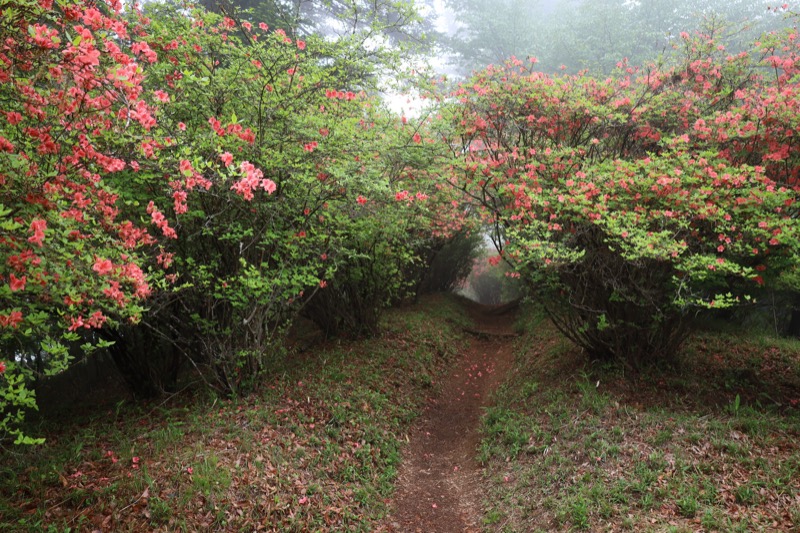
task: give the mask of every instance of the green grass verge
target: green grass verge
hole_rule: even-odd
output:
[[[291,355],[264,385],[263,392],[232,401],[203,396],[100,413],[90,422],[47,430],[47,444],[37,448],[3,450],[0,466],[0,531],[187,531],[210,530],[253,531],[370,531],[385,512],[408,429],[435,386],[440,372],[462,343],[461,327],[469,321],[454,298],[435,296],[413,307],[388,312],[381,338],[349,343],[332,343],[308,355]]]
[[[696,337],[687,345],[678,369],[655,369],[632,376],[615,367],[599,368],[588,366],[577,349],[562,339],[546,320],[527,320],[516,329],[525,333],[518,343],[516,369],[510,381],[497,391],[494,406],[483,416],[479,458],[485,466],[487,494],[484,522],[487,531],[748,531],[785,531],[800,530],[800,354],[800,343],[705,333]]]

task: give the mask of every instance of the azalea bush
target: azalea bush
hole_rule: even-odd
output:
[[[344,202],[337,205],[332,216],[343,221],[345,231],[337,233],[331,254],[332,274],[325,282],[324,290],[317,291],[304,307],[303,314],[312,320],[328,335],[370,336],[378,332],[381,315],[389,305],[414,297],[438,250],[468,225],[465,214],[451,189],[442,187],[438,177],[447,160],[442,144],[434,141],[434,134],[422,119],[413,121],[378,113],[368,129],[369,135],[363,134],[359,138],[369,148],[360,171],[369,186],[362,186],[355,202]]]
[[[21,1],[0,6],[0,263],[0,343],[3,349],[0,376],[0,434],[10,433],[27,442],[16,426],[26,409],[36,407],[33,395],[27,388],[33,375],[48,375],[62,370],[70,359],[70,344],[98,345],[98,339],[89,332],[115,323],[136,322],[141,316],[143,300],[153,292],[148,260],[154,239],[139,218],[122,215],[119,191],[109,184],[109,178],[136,167],[136,145],[151,134],[154,109],[142,87],[142,76],[134,50],[139,44],[118,15],[121,5],[114,2],[102,9],[80,2]]]
[[[128,195],[141,198],[155,224],[163,224],[159,242],[162,263],[168,270],[165,287],[145,318],[153,336],[170,339],[170,344],[199,367],[208,368],[209,383],[225,392],[236,392],[257,377],[273,352],[280,333],[297,309],[305,289],[316,286],[326,273],[324,255],[327,248],[325,204],[339,193],[325,182],[321,166],[324,149],[316,150],[322,140],[332,136],[322,122],[338,123],[359,108],[354,92],[328,100],[319,69],[301,73],[306,43],[293,41],[282,32],[195,10],[188,15],[168,6],[155,6],[137,20],[148,25],[148,45],[158,58],[146,67],[148,87],[162,99],[158,128],[172,141],[153,148],[152,157],[141,167]],[[319,108],[330,103],[330,113]]]
[[[452,167],[451,183],[468,194],[494,232],[503,257],[541,297],[557,327],[596,359],[619,358],[635,366],[672,356],[688,332],[688,318],[699,310],[745,304],[764,286],[796,288],[798,249],[796,211],[798,145],[795,139],[798,118],[797,41],[795,32],[767,37],[749,52],[730,56],[714,35],[683,35],[671,63],[635,68],[622,63],[617,76],[600,80],[581,75],[553,77],[532,71],[532,65],[513,59],[501,67],[490,67],[454,91],[450,120],[456,131],[450,143],[458,162]]]
[[[174,143],[159,148],[151,173],[141,183],[141,196],[172,197],[173,203],[151,207],[175,222],[176,240],[165,232],[160,242],[175,274],[168,292],[148,320],[162,336],[171,337],[196,364],[210,367],[218,388],[229,393],[254,385],[273,357],[291,320],[304,307],[328,333],[375,331],[380,311],[405,289],[402,271],[417,260],[415,246],[439,233],[438,219],[457,228],[449,209],[432,208],[433,196],[452,193],[436,188],[421,164],[441,158],[441,145],[423,141],[419,128],[390,116],[368,92],[365,78],[331,66],[328,60],[347,56],[354,42],[327,43],[321,39],[293,40],[280,30],[195,10],[190,18],[165,6],[150,8],[150,47],[164,58],[147,69],[154,92],[164,92],[159,126],[174,134]],[[162,179],[163,161],[177,160],[181,175],[171,181]]]
[[[375,327],[381,309],[413,287],[424,251],[460,229],[462,217],[450,191],[436,184],[427,167],[441,163],[444,150],[425,133],[425,126],[392,116],[373,95],[377,58],[396,63],[400,57],[381,50],[367,60],[357,53],[362,34],[332,41],[312,36],[303,41],[265,24],[208,13],[193,6],[151,3],[140,9],[71,0],[67,2],[20,2],[2,7],[0,63],[0,199],[3,307],[0,311],[0,337],[6,355],[0,365],[1,433],[18,435],[24,409],[36,407],[28,387],[34,379],[62,371],[75,356],[98,348],[107,349],[133,391],[143,397],[174,388],[181,365],[191,361],[208,384],[229,395],[255,387],[280,347],[284,331],[305,305],[312,310],[351,305],[348,293],[354,286],[369,312],[358,315],[347,327]]]

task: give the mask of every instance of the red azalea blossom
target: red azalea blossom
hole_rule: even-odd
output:
[[[30,242],[40,247],[42,246],[43,241],[45,237],[45,233],[44,233],[47,228],[47,222],[42,219],[34,219],[30,225],[30,231],[34,234],[28,238],[28,242]]]
[[[25,289],[27,280],[26,276],[22,276],[18,278],[13,274],[9,274],[9,285],[12,292],[20,291]]]
[[[6,118],[9,124],[11,125],[15,125],[19,124],[22,120],[22,116],[21,114],[17,112],[13,112],[9,111],[10,112],[6,112]]]
[[[97,256],[94,264],[92,269],[100,275],[105,275],[109,274],[113,272],[113,263],[108,259],[102,259]]]
[[[16,329],[22,320],[22,313],[19,311],[13,311],[6,315],[0,315],[0,327],[9,327],[13,329]]]

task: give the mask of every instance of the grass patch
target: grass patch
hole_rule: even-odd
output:
[[[386,512],[385,501],[390,496],[408,430],[427,397],[433,393],[442,370],[462,345],[461,327],[470,323],[463,309],[454,298],[434,296],[415,306],[388,312],[382,337],[353,343],[332,342],[310,353],[290,355],[277,366],[258,394],[228,401],[205,393],[173,398],[162,405],[119,406],[113,410],[94,414],[93,420],[40,428],[47,436],[46,444],[34,449],[3,449],[0,464],[0,531],[65,531],[86,530],[143,531],[252,530],[295,531],[371,531]]]
[[[586,530],[595,531],[707,531],[800,530],[800,409],[800,343],[738,336],[728,333],[703,333],[689,343],[678,367],[625,375],[621,368],[588,366],[580,352],[567,343],[549,323],[538,319],[533,323],[521,322],[516,329],[524,334],[518,341],[516,365],[509,382],[499,388],[483,419],[479,458],[485,466],[487,493],[484,523],[493,524],[502,516],[504,531]]]

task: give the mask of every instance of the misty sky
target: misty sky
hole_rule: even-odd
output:
[[[716,28],[714,38],[734,51],[744,49],[764,32],[795,23],[795,18],[789,19],[768,11],[766,7],[787,4],[790,11],[798,12],[800,1],[750,0],[484,0],[432,0],[437,30],[445,34],[444,41],[452,52],[444,62],[442,57],[437,63],[448,73],[466,75],[491,63],[498,63],[512,55],[522,58],[533,56],[539,59],[542,71],[555,72],[564,64],[570,73],[584,68],[597,73],[608,73],[624,57],[638,64],[655,59],[660,54],[669,53],[679,34],[711,27]]]

